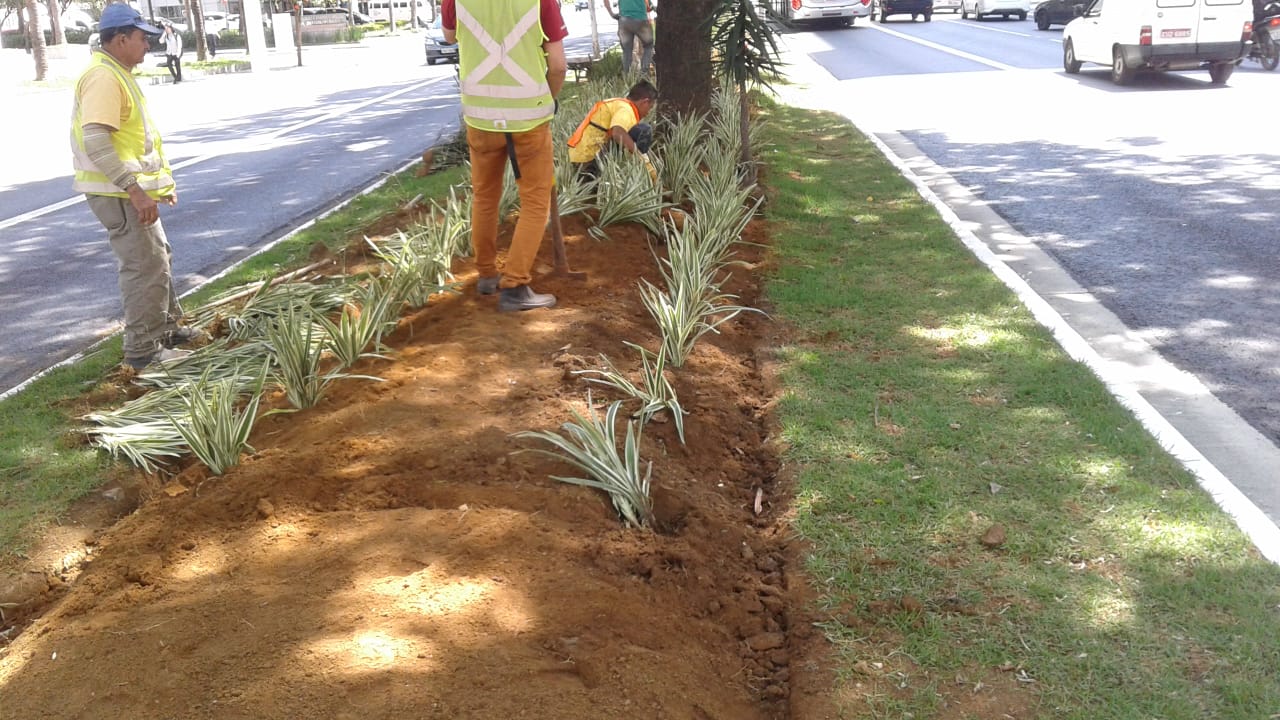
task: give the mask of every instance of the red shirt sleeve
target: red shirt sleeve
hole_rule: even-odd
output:
[[[569,35],[560,10],[560,6],[558,0],[540,0],[540,19],[543,32],[549,42],[559,42]]]
[[[441,15],[441,23],[443,28],[452,30],[456,30],[456,13],[455,0],[442,0],[440,9]]]

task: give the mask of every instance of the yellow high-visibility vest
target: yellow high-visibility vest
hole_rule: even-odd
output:
[[[546,79],[547,65],[542,45],[546,38],[540,25],[540,0],[508,0],[504,2],[489,0],[456,0],[461,100],[464,122],[479,130],[502,132],[526,132],[550,120],[554,113],[554,100]]]
[[[162,141],[148,113],[145,100],[132,74],[107,53],[95,50],[88,69],[81,76],[81,80],[97,68],[106,67],[133,101],[129,116],[119,129],[111,134],[112,143],[122,163],[136,177],[139,187],[153,198],[158,199],[172,194],[175,186],[169,165],[162,151]],[[127,197],[128,193],[113,183],[92,163],[85,150],[78,81],[76,98],[72,114],[71,145],[75,175],[72,189],[89,194],[119,197]]]

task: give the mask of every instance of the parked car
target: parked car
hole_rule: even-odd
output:
[[[1068,23],[1063,31],[1063,66],[1068,74],[1078,73],[1084,61],[1110,66],[1112,80],[1119,85],[1127,85],[1142,70],[1183,70],[1207,68],[1213,84],[1224,85],[1250,46],[1254,11],[1251,3],[1216,0],[1132,0],[1104,3],[1100,0],[1093,0],[1081,16]]]
[[[434,65],[438,62],[458,62],[458,47],[456,43],[447,43],[444,37],[441,19],[438,15],[428,29],[424,40],[426,60],[428,65]]]
[[[966,19],[972,15],[980,21],[991,15],[1000,15],[1006,20],[1011,16],[1016,16],[1020,20],[1025,20],[1031,12],[1029,0],[962,0],[961,16]]]
[[[1064,25],[1083,13],[1090,0],[1045,0],[1035,7],[1033,16],[1038,30],[1048,30],[1052,24]]]
[[[947,11],[957,15],[961,10],[962,0],[934,0],[933,9],[935,13]]]
[[[591,0],[575,0],[575,12],[589,9]]]
[[[878,0],[879,14],[879,22],[884,23],[889,16],[909,14],[913,22],[922,15],[926,22],[930,22],[934,7],[934,0]]]

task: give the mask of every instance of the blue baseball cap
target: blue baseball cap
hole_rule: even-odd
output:
[[[150,35],[162,35],[162,30],[146,22],[138,11],[126,4],[117,2],[107,5],[102,12],[99,24],[99,31],[115,28],[124,28],[135,27]]]

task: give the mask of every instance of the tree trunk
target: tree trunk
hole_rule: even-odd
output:
[[[713,85],[709,28],[706,24],[716,5],[716,0],[670,0],[660,4],[656,30],[655,62],[663,114],[703,112],[709,109]]]
[[[188,11],[191,21],[191,26],[195,41],[196,51],[196,59],[202,62],[207,60],[207,40],[204,29],[205,25],[201,0],[189,0]]]
[[[39,16],[37,11],[36,0],[25,0],[27,22],[28,46],[35,63],[35,81],[44,81],[48,73],[48,63],[44,36],[39,24]]]
[[[47,0],[47,8],[50,16],[51,34],[51,45],[60,45],[65,43],[65,38],[61,24],[60,11],[58,0]]]
[[[589,7],[589,12],[591,27],[592,49],[591,59],[595,60],[601,57],[601,53],[597,15],[596,0],[591,0]]]
[[[418,18],[418,0],[410,0],[410,27],[413,32],[419,27]]]

